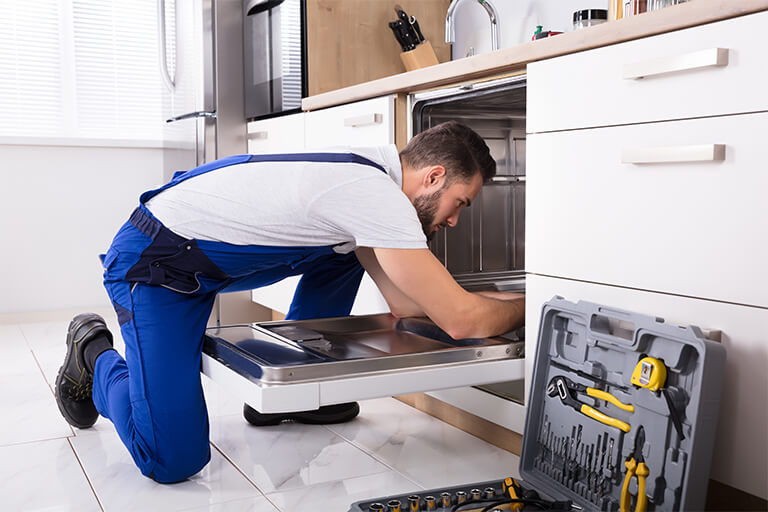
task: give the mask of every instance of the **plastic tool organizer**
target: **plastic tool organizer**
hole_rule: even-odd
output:
[[[706,498],[726,351],[719,343],[706,339],[699,328],[668,325],[661,319],[585,302],[572,303],[557,296],[543,306],[521,457],[519,484],[523,491],[534,491],[542,501],[570,501],[574,509],[630,512],[703,510]],[[415,510],[408,505],[420,497],[417,510],[454,510],[458,497],[452,492],[450,506],[443,506],[440,496],[459,487],[363,500],[352,505],[351,512],[369,511],[378,502],[386,512],[399,501],[403,511]],[[469,489],[495,488],[494,497],[509,496],[503,480],[460,486]],[[492,501],[472,500],[465,489],[459,511],[484,510]],[[544,505],[529,505],[512,510],[541,510]],[[496,507],[508,511],[510,504]]]

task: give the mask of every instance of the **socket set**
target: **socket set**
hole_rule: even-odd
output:
[[[582,301],[575,303],[556,297],[544,304],[538,336],[519,467],[520,479],[478,483],[363,501],[353,504],[349,512],[436,511],[551,510],[591,510],[603,512],[672,512],[704,509],[712,457],[726,352],[721,344],[707,339],[697,326],[675,327],[658,318]],[[510,489],[509,482],[513,482],[516,491]]]
[[[387,496],[358,502],[352,505],[351,512],[423,512],[427,511],[446,512],[457,509],[463,512],[479,512],[485,510],[491,511],[498,510],[510,510],[508,503],[502,503],[509,500],[509,495],[503,480],[495,480],[467,485],[421,491],[411,494]],[[533,501],[542,499],[535,491],[521,488],[518,492],[520,497]],[[571,502],[558,504],[566,511]],[[494,503],[498,503],[497,508],[492,507]],[[573,510],[577,510],[581,507],[574,507]]]

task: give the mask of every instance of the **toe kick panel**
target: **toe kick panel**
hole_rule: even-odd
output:
[[[267,413],[317,409],[322,406],[372,398],[521,379],[524,375],[524,343],[522,330],[497,337],[455,340],[426,318],[398,319],[388,314],[295,321],[268,322],[209,328],[204,339],[202,373],[259,411]]]

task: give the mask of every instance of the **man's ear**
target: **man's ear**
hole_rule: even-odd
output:
[[[426,173],[424,175],[424,183],[423,183],[426,188],[442,188],[446,178],[446,171],[444,167],[440,165],[435,165],[428,168]]]

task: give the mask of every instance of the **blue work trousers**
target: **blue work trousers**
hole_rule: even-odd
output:
[[[349,315],[364,270],[353,254],[336,254],[331,247],[283,247],[241,246],[217,242],[186,239],[170,232],[141,205],[122,227],[102,260],[105,268],[104,283],[117,314],[125,344],[125,359],[114,351],[105,352],[96,361],[92,398],[100,414],[113,422],[120,437],[143,474],[163,483],[180,481],[200,471],[210,459],[209,425],[200,376],[203,336],[217,293],[248,290],[273,283],[292,275],[302,275],[287,317],[291,320]]]

